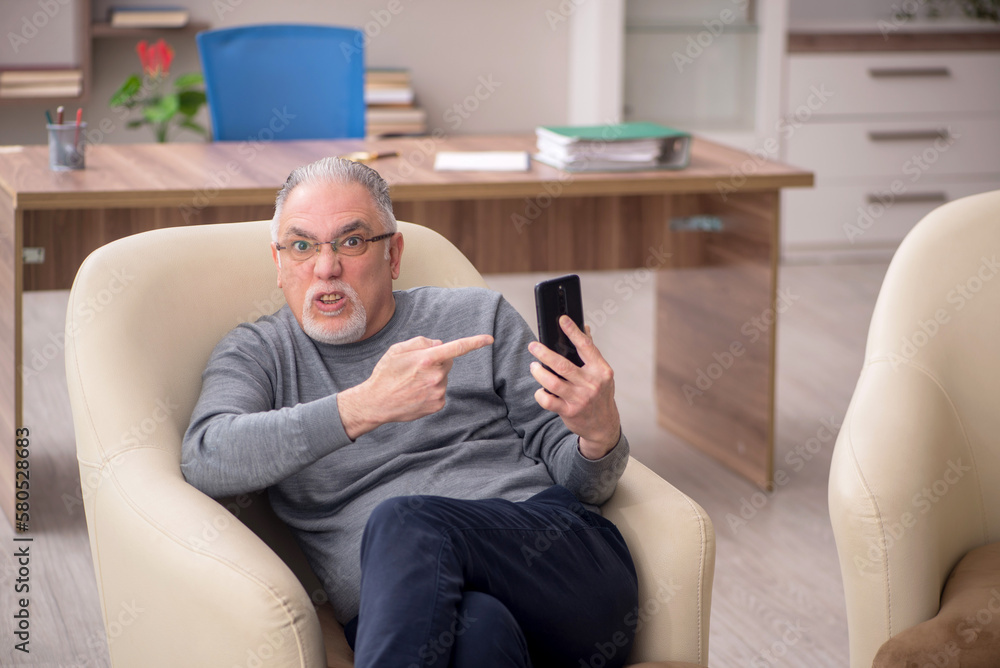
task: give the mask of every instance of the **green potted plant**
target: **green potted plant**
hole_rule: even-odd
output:
[[[132,129],[147,125],[152,126],[158,142],[166,142],[169,129],[173,126],[188,129],[207,137],[207,129],[193,119],[206,100],[203,85],[204,81],[200,71],[177,76],[168,88],[169,69],[174,56],[174,51],[163,39],[150,45],[145,39],[137,43],[136,50],[143,67],[142,76],[132,74],[111,98],[110,103],[111,108],[124,108],[130,111],[137,109],[141,112],[139,116],[128,121],[127,127]]]
[[[940,18],[952,13],[957,9],[965,16],[972,19],[996,23],[1000,23],[1000,0],[925,0],[919,4],[923,5],[925,15],[930,18]],[[918,13],[918,8],[908,8],[904,2],[903,8],[898,11],[897,16],[902,19],[914,19]]]

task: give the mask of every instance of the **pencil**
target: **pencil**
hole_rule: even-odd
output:
[[[82,108],[78,108],[76,116],[75,130],[74,139],[74,150],[78,150],[80,129],[82,118]]]

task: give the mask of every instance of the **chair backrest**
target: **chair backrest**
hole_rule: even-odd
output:
[[[928,214],[905,238],[890,264],[872,316],[862,372],[835,446],[830,479],[830,507],[847,597],[852,666],[870,665],[873,654],[887,637],[936,615],[943,582],[958,560],[973,547],[1000,540],[1000,190],[951,201]]]
[[[938,433],[916,439],[899,438],[890,444],[876,444],[870,455],[889,473],[911,480],[924,473],[932,481],[955,478],[956,473],[948,474],[950,460],[974,467],[959,478],[959,486],[947,482],[950,491],[967,496],[969,505],[953,528],[967,548],[1000,539],[1000,190],[955,200],[928,214],[909,234],[899,248],[887,272],[872,317],[866,349],[864,374],[887,374],[885,389],[913,394],[872,397],[874,410],[884,416],[893,405],[925,411],[902,414],[900,426],[910,425],[915,432],[936,428]]]
[[[314,139],[357,138],[365,136],[365,124],[363,34],[357,29],[315,25],[276,24],[243,26],[202,32],[196,35],[215,140],[252,140],[256,141]]]

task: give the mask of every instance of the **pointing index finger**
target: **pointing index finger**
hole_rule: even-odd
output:
[[[491,335],[483,334],[474,336],[466,337],[450,341],[434,347],[428,351],[436,361],[441,362],[458,357],[493,343],[494,339]]]

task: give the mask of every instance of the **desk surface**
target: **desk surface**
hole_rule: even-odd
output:
[[[686,169],[636,172],[568,173],[534,161],[527,172],[434,172],[434,153],[439,150],[534,150],[534,135],[402,138],[363,140],[97,145],[87,147],[87,169],[76,172],[49,171],[47,146],[26,146],[16,151],[0,153],[0,185],[22,210],[181,205],[199,197],[211,198],[213,205],[238,204],[273,204],[275,192],[294,168],[320,158],[360,150],[399,151],[400,157],[379,159],[372,164],[390,184],[393,200],[411,201],[531,197],[539,195],[541,182],[560,182],[561,194],[580,196],[671,193],[714,192],[729,188],[747,191],[813,185],[812,173],[703,140],[694,139],[690,166]]]

